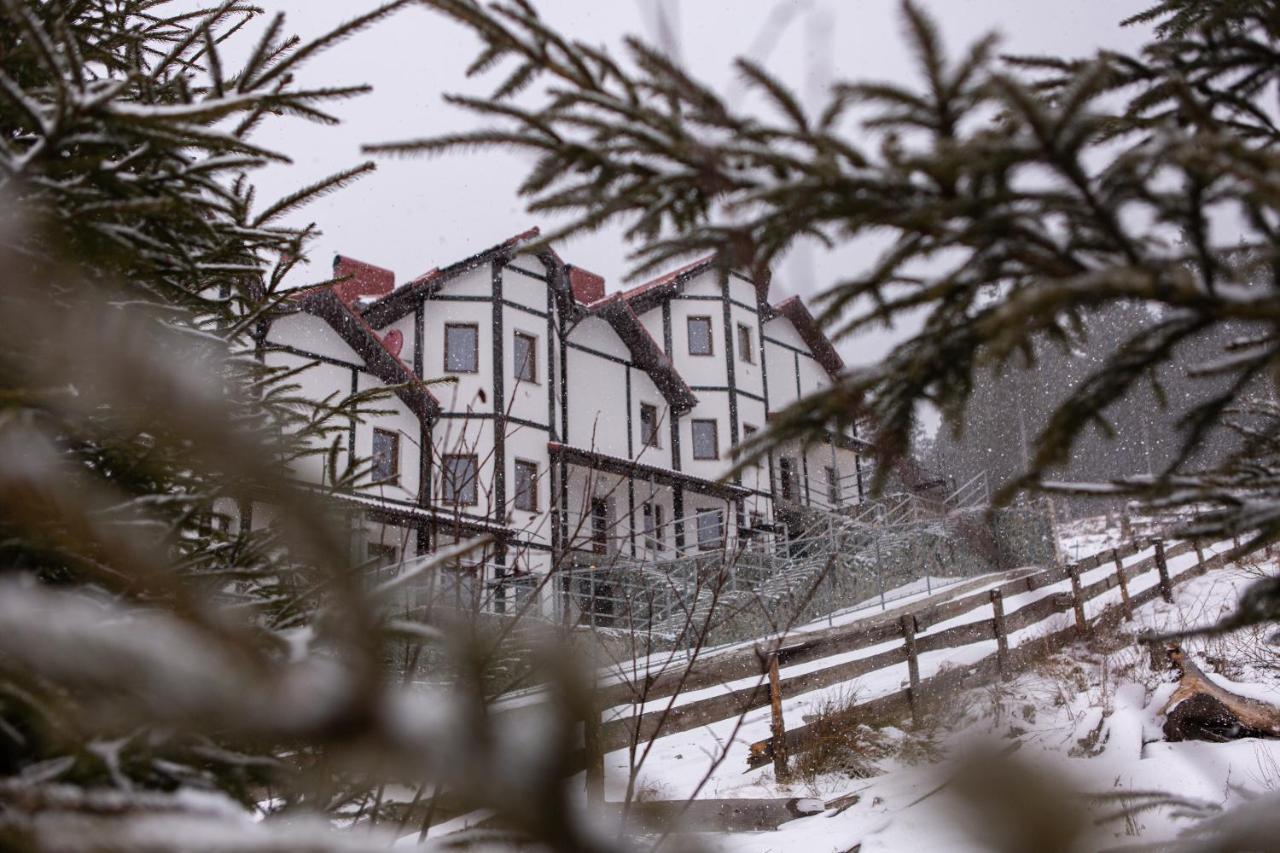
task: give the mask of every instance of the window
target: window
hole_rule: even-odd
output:
[[[689,354],[708,356],[713,354],[712,341],[712,331],[711,318],[707,316],[689,316],[687,320],[688,346]]]
[[[514,374],[516,380],[537,383],[537,338],[533,335],[516,331],[513,340]]]
[[[441,496],[444,503],[469,506],[478,503],[477,494],[478,463],[476,455],[444,455],[442,459],[442,485]]]
[[[841,499],[839,478],[837,469],[833,466],[825,466],[825,471],[829,504],[834,505],[840,504]]]
[[[515,482],[514,487],[514,505],[516,509],[531,512],[537,512],[537,463],[517,459],[514,463]]]
[[[697,511],[697,531],[698,545],[701,550],[712,550],[722,547],[723,541],[723,515],[720,510],[710,509],[703,509]]]
[[[754,364],[754,350],[752,344],[752,337],[750,325],[739,323],[737,327],[738,339],[737,337],[738,355],[739,359],[747,363]]]
[[[643,531],[646,545],[649,549],[656,550],[656,522],[654,514],[654,506],[651,502],[647,502],[642,505],[642,513]]]
[[[610,551],[609,531],[611,527],[612,508],[608,499],[602,498],[594,498],[591,503],[591,536],[593,552],[599,555],[607,555]]]
[[[643,447],[660,447],[658,424],[658,409],[654,404],[640,403],[640,439]]]
[[[794,462],[791,458],[784,457],[779,460],[779,472],[781,483],[782,500],[788,501],[792,501],[796,500],[797,487]]]
[[[473,373],[478,372],[478,326],[474,324],[451,324],[445,325],[445,359],[444,370],[450,372]]]
[[[399,433],[375,428],[373,432],[372,474],[374,481],[382,483],[393,483],[398,480],[399,472]]]
[[[705,420],[693,419],[691,423],[693,446],[693,458],[703,460],[714,460],[719,458],[718,449],[718,429],[716,420]]]
[[[663,550],[664,546],[665,530],[665,510],[662,505],[654,504],[653,507],[655,532],[654,541],[655,549],[659,551]]]

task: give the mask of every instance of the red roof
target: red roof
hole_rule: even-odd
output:
[[[333,263],[333,277],[340,280],[334,287],[334,291],[340,300],[349,305],[361,297],[386,295],[395,289],[395,275],[391,270],[352,258],[336,254]]]
[[[657,278],[623,291],[621,295],[626,299],[630,300],[646,292],[671,283],[680,276],[692,272],[700,267],[709,267],[716,257],[711,255],[692,262],[669,272]]]
[[[568,275],[571,291],[575,300],[580,304],[589,305],[605,297],[605,281],[604,277],[575,266],[567,265]]]

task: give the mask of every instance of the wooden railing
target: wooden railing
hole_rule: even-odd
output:
[[[864,720],[901,712],[920,713],[928,700],[1020,669],[1052,647],[1104,622],[1116,621],[1159,594],[1171,599],[1173,585],[1236,557],[1236,549],[1206,561],[1195,543],[1184,542],[1168,549],[1157,541],[1132,543],[1067,565],[1023,572],[996,587],[940,603],[911,608],[888,617],[815,633],[797,642],[782,639],[711,656],[689,667],[603,688],[600,694],[602,708],[641,702],[649,710],[601,722],[593,746],[603,752],[701,727],[781,702],[782,698],[852,681],[890,666],[907,663],[906,687],[854,707],[849,713]],[[919,657],[930,652],[961,647],[994,639],[993,652],[969,666],[941,671],[928,678],[920,678]],[[895,642],[894,646],[871,655],[788,676],[777,674],[778,669]],[[1011,636],[1066,611],[1075,615],[1070,628],[1013,643]],[[812,725],[785,730],[785,752],[793,754],[810,746],[818,733]],[[750,679],[749,685],[678,705],[681,694]],[[1118,586],[1121,600],[1088,620],[1084,605]],[[772,760],[776,738],[752,744],[749,765],[759,766]],[[1195,550],[1198,555],[1196,567],[1171,579],[1167,561]],[[1130,596],[1129,583],[1153,570],[1159,575],[1156,584]],[[1080,577],[1109,563],[1116,570],[1085,585]],[[1045,592],[1006,612],[1006,599],[1040,590]],[[1151,547],[1153,555],[1126,567],[1122,561]],[[931,633],[929,628],[967,615],[979,616]],[[1047,589],[1070,580],[1070,592]]]

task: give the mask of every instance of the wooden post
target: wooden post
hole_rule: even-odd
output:
[[[584,745],[586,757],[586,792],[588,805],[598,805],[604,803],[604,756],[599,712],[593,707],[584,720]]]
[[[1173,603],[1173,595],[1164,548],[1163,540],[1155,540],[1155,561],[1159,576],[1159,587],[1162,598],[1168,603]]]
[[[1008,656],[1009,652],[1002,593],[998,588],[990,591],[990,596],[993,612],[995,633],[997,642],[997,657],[998,669],[1002,679],[1007,679],[1010,675]]]
[[[913,615],[908,613],[899,618],[904,639],[907,657],[909,680],[909,700],[914,724],[919,724],[922,712],[921,705],[919,670],[915,636],[916,627]]]
[[[790,777],[786,744],[786,732],[782,709],[782,700],[777,651],[769,655],[768,675],[771,710],[772,756],[776,782],[785,783]]]
[[[1088,628],[1083,599],[1078,567],[1071,563],[1066,570],[1071,581],[1072,595],[1072,600],[1077,630],[1081,634],[1086,633]]]
[[[1122,604],[1126,619],[1132,620],[1133,616],[1133,611],[1128,588],[1126,572],[1118,549],[1113,548],[1112,552],[1121,596]]]

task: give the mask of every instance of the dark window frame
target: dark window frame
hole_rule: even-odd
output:
[[[699,551],[717,550],[724,547],[725,540],[724,513],[722,509],[708,508],[703,508],[696,511],[696,537]],[[704,537],[704,532],[708,529],[704,524],[704,518],[715,518],[714,539],[710,537]]]
[[[718,430],[718,420],[712,418],[708,419],[690,419],[690,434],[692,459],[702,461],[714,461],[720,459],[720,454]],[[698,432],[697,427],[701,424],[711,424],[712,445],[711,450],[712,456],[699,455],[698,442]]]
[[[515,459],[513,465],[513,505],[516,510],[538,513],[539,504],[538,497],[538,466],[536,462],[524,459]],[[529,486],[528,491],[522,491],[520,487],[520,474],[522,466],[530,473]],[[521,506],[521,499],[526,494],[529,499],[528,505]]]
[[[738,322],[737,324],[739,359],[746,363],[754,365],[754,349],[752,343],[752,330],[750,324]]]
[[[519,382],[534,384],[539,384],[537,367],[538,337],[531,333],[520,330],[513,330],[513,345],[512,350],[513,372],[514,379]],[[515,341],[521,337],[529,342],[528,353],[523,366],[528,368],[529,376],[521,375],[522,366],[519,360]]]
[[[688,315],[686,319],[686,325],[687,347],[689,355],[701,357],[714,356],[714,340],[712,319],[710,315]],[[706,335],[707,347],[705,352],[694,352],[694,339],[692,328],[695,321],[706,323],[707,331]]]
[[[400,480],[400,432],[377,427],[373,428],[372,451],[373,468],[370,473],[375,483],[398,485]],[[391,468],[390,473],[386,476],[379,476],[379,455],[377,451],[377,445],[379,436],[390,438],[391,450],[389,457]]]
[[[448,373],[476,374],[480,372],[479,367],[479,353],[480,349],[479,332],[479,324],[472,322],[446,322],[445,326],[444,341],[443,370]],[[469,329],[474,335],[474,347],[470,358],[475,366],[471,369],[450,367],[450,331],[454,329]]]
[[[779,458],[779,477],[780,483],[779,498],[784,501],[798,501],[799,485],[794,458],[784,456]]]
[[[661,432],[659,426],[659,409],[655,404],[641,402],[639,415],[640,431],[640,436],[642,447],[661,448]],[[649,436],[645,436],[645,415],[647,411],[652,413],[651,432]]]
[[[477,454],[442,454],[441,459],[441,487],[440,491],[441,503],[453,506],[476,506],[479,502],[479,463]],[[469,460],[474,473],[470,480],[461,484],[462,489],[470,488],[470,500],[459,500],[459,485],[451,464],[455,460]]]

